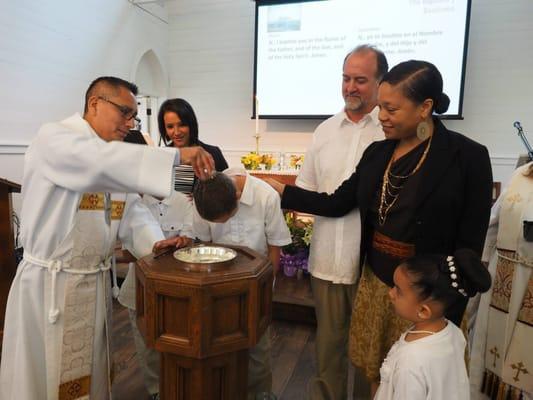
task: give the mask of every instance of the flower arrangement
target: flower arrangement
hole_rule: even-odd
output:
[[[254,170],[259,169],[259,165],[261,161],[262,157],[263,156],[261,156],[255,152],[251,152],[241,157],[241,163],[243,164],[244,168],[250,170]]]
[[[298,155],[292,154],[290,157],[289,164],[291,168],[296,169],[300,169],[304,161],[304,155]]]
[[[293,254],[300,250],[308,250],[310,246],[311,239],[313,227],[312,221],[305,221],[296,217],[293,213],[287,213],[285,216],[285,221],[289,229],[292,239],[292,243],[283,247],[285,253]]]
[[[293,213],[287,213],[285,216],[285,220],[291,234],[292,239],[292,243],[283,247],[280,262],[280,263],[286,276],[295,276],[299,269],[303,270],[307,270],[307,265],[310,245],[313,228],[313,224],[312,221],[305,221],[296,217]]]
[[[271,169],[273,165],[275,165],[277,161],[272,155],[273,154],[264,154],[262,155],[261,164],[264,164],[266,170],[270,170]]]
[[[277,163],[276,159],[270,154],[265,154],[261,155],[255,152],[251,152],[241,157],[241,162],[246,169],[251,170],[259,170],[261,165],[264,165],[264,169],[269,170]]]

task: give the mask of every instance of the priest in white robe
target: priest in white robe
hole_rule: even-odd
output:
[[[508,186],[500,196],[493,208],[482,259],[488,262],[493,284],[490,290],[482,295],[475,324],[470,363],[471,400],[533,400],[533,232],[529,231],[533,218],[533,162],[517,169],[512,176]]]
[[[151,244],[162,237],[161,231],[136,193],[145,193],[162,198],[170,196],[173,185],[173,166],[180,164],[191,164],[200,178],[208,177],[214,165],[212,158],[202,148],[159,148],[122,143],[129,130],[133,128],[137,110],[136,86],[119,78],[103,77],[94,81],[87,90],[83,117],[77,114],[60,122],[47,124],[42,127],[26,152],[22,190],[21,239],[24,249],[24,259],[19,265],[9,294],[6,311],[0,375],[0,400],[109,399],[111,383],[111,359],[108,346],[110,299],[109,269],[112,252],[117,238],[129,240],[137,257],[151,251]]]

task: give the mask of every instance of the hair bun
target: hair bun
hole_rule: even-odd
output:
[[[443,92],[440,96],[436,101],[434,106],[434,110],[437,114],[441,114],[445,113],[448,109],[450,104],[450,100],[448,96]]]
[[[486,267],[482,263],[479,255],[470,249],[459,249],[454,252],[455,263],[459,269],[459,274],[462,280],[465,290],[469,297],[473,297],[478,293],[486,292],[491,287],[491,277]]]

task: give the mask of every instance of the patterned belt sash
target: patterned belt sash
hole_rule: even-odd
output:
[[[415,254],[415,245],[413,244],[397,241],[379,232],[375,231],[373,237],[372,243],[372,247],[380,252],[391,256],[400,259],[404,260],[414,256]]]

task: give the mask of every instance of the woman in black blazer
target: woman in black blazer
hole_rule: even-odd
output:
[[[329,217],[340,217],[356,207],[360,209],[363,231],[361,245],[362,275],[353,309],[350,333],[350,356],[355,365],[361,367],[372,382],[378,382],[380,365],[391,346],[408,327],[409,323],[397,317],[388,297],[388,290],[394,285],[392,277],[396,266],[404,260],[416,254],[430,253],[451,254],[458,248],[469,248],[481,255],[490,214],[492,186],[492,176],[489,156],[486,148],[462,135],[448,130],[433,114],[446,112],[450,101],[442,91],[442,77],[434,65],[421,61],[408,61],[398,65],[385,75],[380,85],[378,94],[379,116],[386,138],[369,146],[363,155],[355,172],[332,194],[311,192],[300,188],[270,182],[282,195],[282,207]],[[460,325],[467,298],[460,298],[447,318]]]
[[[192,107],[186,100],[179,98],[165,100],[159,109],[158,118],[158,126],[160,135],[167,147],[175,147],[200,146],[212,155],[215,163],[215,170],[222,171],[229,167],[221,151],[218,147],[203,143],[199,140],[198,133],[198,124],[196,116]]]

